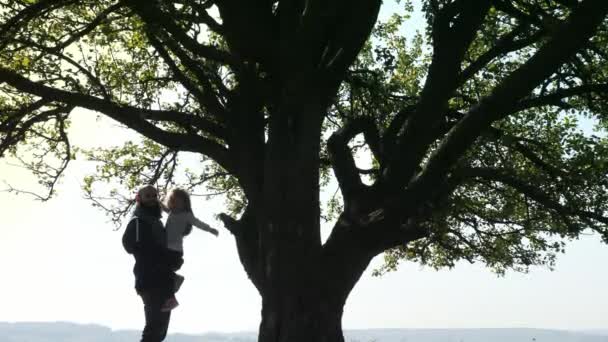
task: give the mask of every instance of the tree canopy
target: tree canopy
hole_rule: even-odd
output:
[[[565,240],[593,230],[608,242],[608,137],[608,43],[608,0],[427,0],[421,2],[426,24],[413,35],[403,34],[414,8],[410,1],[398,2],[399,10],[386,21],[377,22],[380,0],[251,0],[133,1],[1,0],[0,9],[0,156],[17,157],[38,176],[48,199],[67,164],[79,154],[100,163],[97,174],[86,178],[84,191],[98,205],[109,211],[116,222],[128,211],[131,191],[145,183],[159,184],[162,189],[178,185],[194,192],[203,187],[227,198],[231,216],[246,214],[273,182],[287,193],[293,187],[272,176],[275,169],[297,173],[309,167],[298,163],[301,155],[311,156],[318,184],[307,183],[317,194],[338,181],[340,192],[321,208],[308,211],[313,221],[338,219],[326,248],[356,225],[356,238],[370,242],[364,253],[375,255],[386,250],[386,272],[405,259],[438,267],[453,266],[458,260],[481,261],[499,273],[507,269],[525,270],[532,265],[552,265],[556,253],[563,251]],[[67,129],[76,108],[86,108],[106,116],[141,134],[142,139],[109,149],[86,151],[70,145]],[[180,169],[180,156],[187,151],[200,156],[200,169]],[[97,181],[113,184],[109,194],[95,193]],[[239,237],[257,241],[265,235],[250,231]],[[238,221],[226,215],[221,218],[234,231]],[[119,202],[108,206],[107,196]]]

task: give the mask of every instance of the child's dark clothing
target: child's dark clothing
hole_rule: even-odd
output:
[[[183,252],[178,251],[170,249],[168,249],[167,252],[167,258],[168,264],[170,269],[175,272],[181,268],[184,262],[183,256]]]

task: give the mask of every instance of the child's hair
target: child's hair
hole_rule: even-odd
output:
[[[183,200],[184,207],[184,211],[189,213],[193,213],[191,205],[190,195],[187,191],[177,188],[179,189],[173,189],[171,193],[171,196],[176,196]],[[192,229],[192,225],[190,224],[189,223],[184,232],[184,236],[185,236],[191,233]]]

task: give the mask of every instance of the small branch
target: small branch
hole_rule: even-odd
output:
[[[201,104],[206,104],[209,110],[213,111],[212,115],[217,118],[222,118],[223,113],[214,112],[213,109],[218,107],[216,102],[209,103],[209,99],[203,90],[202,90],[183,72],[179,68],[176,63],[172,58],[169,53],[158,39],[149,33],[148,36],[151,44],[156,50],[167,65],[175,77],[186,89],[192,93]]]
[[[543,35],[543,31],[539,31],[526,38],[515,40],[516,37],[530,28],[524,24],[516,28],[504,36],[500,38],[492,48],[483,54],[463,70],[460,74],[458,82],[459,86],[463,84],[486,66],[493,60],[507,54],[524,48],[540,40]]]
[[[506,115],[514,114],[523,110],[545,106],[555,106],[562,107],[563,103],[562,100],[572,97],[590,94],[608,95],[608,83],[601,84],[591,84],[557,90],[551,93],[545,95],[533,97],[520,101],[509,109]]]
[[[0,26],[0,50],[2,50],[8,42],[4,40],[4,37],[12,37],[14,33],[25,25],[31,20],[43,14],[61,7],[66,6],[78,2],[75,0],[41,0],[25,8]]]
[[[216,33],[220,34],[224,34],[224,29],[208,12],[206,7],[198,3],[190,1],[185,3],[185,5],[191,6],[195,13],[189,15],[184,13],[175,16],[180,19],[185,19],[205,24],[210,30]]]
[[[45,46],[30,40],[17,39],[16,42],[23,44],[27,46],[31,46],[43,52],[51,54],[60,58],[76,68],[89,79],[92,83],[98,87],[103,97],[107,100],[111,100],[111,95],[98,77],[97,77],[87,69],[71,58],[59,52],[58,49]]]
[[[608,224],[608,217],[592,212],[570,207],[566,204],[561,204],[559,200],[551,198],[551,196],[543,191],[539,188],[522,180],[503,169],[485,168],[459,168],[457,172],[464,177],[473,178],[480,178],[493,181],[496,181],[509,186],[532,199],[546,208],[553,210],[566,218],[569,216],[577,216],[581,218],[595,220],[604,224]]]
[[[227,113],[214,93],[210,80],[212,76],[202,69],[201,63],[193,59],[175,42],[168,38],[163,41],[173,54],[175,54],[186,68],[196,76],[196,80],[202,84],[203,88],[201,91],[194,83],[189,82],[188,78],[179,76],[181,72],[175,63],[168,54],[157,38],[150,37],[152,43],[173,72],[184,82],[184,87],[194,92],[197,97],[205,107],[209,113],[215,117],[218,121],[222,121],[226,119]]]
[[[47,191],[46,195],[40,195],[34,192],[17,189],[5,182],[8,187],[7,192],[20,193],[31,195],[42,201],[48,201],[54,194],[56,184],[64,173],[72,159],[71,145],[66,132],[65,122],[67,115],[73,108],[71,107],[61,107],[56,109],[47,111],[23,124],[15,138],[7,141],[2,141],[0,145],[0,152],[16,143],[24,136],[26,131],[30,129],[33,124],[55,116],[58,138],[54,138],[39,134],[41,138],[45,139],[49,146],[42,154],[32,154],[36,161],[29,163],[17,156],[16,158],[22,165],[19,166],[31,172],[40,179],[40,183],[45,187]],[[65,148],[60,157],[60,164],[57,168],[49,165],[43,166],[39,166],[50,153],[55,153],[59,155],[60,152],[56,150],[58,144],[63,144]]]
[[[98,26],[106,20],[110,14],[125,6],[122,2],[119,2],[105,9],[88,24],[81,30],[77,32],[65,41],[52,48],[53,50],[58,51],[62,50],[67,47],[74,42],[81,38],[90,33]]]
[[[130,5],[140,16],[146,23],[152,27],[158,27],[163,29],[167,32],[185,48],[192,53],[198,56],[226,65],[237,66],[238,62],[230,54],[215,47],[206,45],[199,43],[196,39],[191,37],[171,19],[166,18],[169,14],[161,11],[155,4],[137,0],[130,0]]]
[[[520,154],[542,170],[553,177],[561,176],[563,177],[567,176],[566,172],[544,161],[540,155],[539,155],[532,149],[522,143],[532,144],[540,148],[544,147],[541,143],[530,139],[513,136],[500,129],[489,127],[487,132],[491,138],[501,141],[505,146]],[[454,111],[447,114],[457,120],[461,120],[464,116],[464,114]],[[457,121],[446,127],[445,132],[449,131],[457,122]]]

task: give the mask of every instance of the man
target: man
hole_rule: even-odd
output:
[[[161,209],[158,197],[157,190],[150,185],[142,188],[138,191],[136,199],[137,204],[132,218],[127,227],[123,236],[123,246],[127,252],[134,255],[135,259],[134,273],[135,277],[135,289],[143,300],[146,324],[143,330],[141,342],[160,342],[165,339],[170,319],[170,311],[161,310],[163,304],[170,297],[173,284],[167,261],[166,240],[164,228],[161,220]]]

